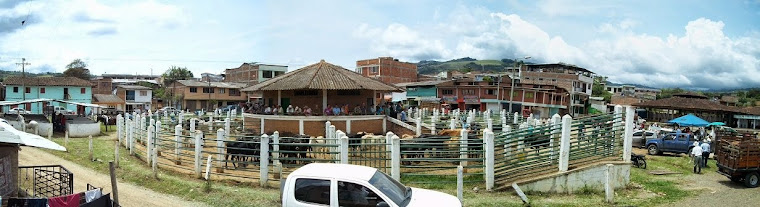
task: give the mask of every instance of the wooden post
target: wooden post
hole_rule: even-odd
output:
[[[151,126],[148,127],[147,135],[146,152],[146,162],[149,164],[153,163],[152,162],[152,156],[153,148],[154,136],[155,127],[151,125]]]
[[[114,199],[114,204],[117,204],[114,206],[119,206],[118,188],[117,183],[116,176],[115,167],[113,162],[109,162],[109,168],[112,191],[112,195]]]
[[[93,150],[93,140],[91,134],[89,137],[89,159],[92,161],[94,161]]]
[[[114,162],[117,168],[118,168],[119,164],[119,153],[120,143],[117,139],[115,142],[115,155]]]
[[[67,129],[64,125],[65,135],[65,143],[66,147],[68,147],[69,139],[69,134]]]

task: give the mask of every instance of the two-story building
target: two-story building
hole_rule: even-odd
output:
[[[433,81],[411,82],[394,84],[398,87],[405,89],[406,96],[406,100],[410,106],[430,107],[437,107],[438,104],[440,104],[440,99],[438,95],[438,91],[436,85],[447,81],[445,80],[431,80]]]
[[[28,77],[24,78],[16,76],[5,78],[6,92],[6,101],[19,101],[43,98],[73,102],[91,104],[92,102],[92,83],[87,80],[80,79],[75,77]],[[83,106],[56,102],[51,103],[47,102],[40,102],[36,103],[27,103],[22,105],[3,107],[3,111],[6,112],[11,108],[19,107],[28,110],[34,114],[42,114],[44,107],[51,104],[55,104],[76,112],[79,114],[89,113],[90,109]]]
[[[253,62],[251,63],[243,63],[240,67],[234,68],[226,69],[224,73],[224,82],[241,83],[247,86],[251,86],[265,81],[284,74],[287,72],[288,68],[287,66],[279,65],[265,64]],[[248,98],[253,99],[257,99],[262,97],[262,94],[259,92],[251,92],[247,94]],[[213,80],[210,82],[214,82]]]
[[[152,89],[148,87],[137,85],[118,85],[115,90],[113,94],[124,100],[126,105],[125,112],[130,113],[133,111],[138,110],[140,112],[151,109],[152,97]]]
[[[373,78],[389,84],[394,84],[408,82],[417,82],[418,76],[417,66],[415,63],[403,62],[393,58],[394,57],[379,57],[370,59],[360,60],[356,61],[356,72],[363,75],[363,76]]]
[[[179,97],[180,105],[178,108],[185,109],[193,111],[202,109],[211,110],[221,107],[238,104],[247,101],[246,95],[241,93],[241,89],[247,85],[243,83],[223,82],[203,82],[195,80],[176,80],[166,91],[171,91],[175,97]]]

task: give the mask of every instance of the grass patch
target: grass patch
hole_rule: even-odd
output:
[[[279,190],[271,188],[254,188],[220,182],[215,182],[211,184],[209,192],[204,192],[205,182],[189,175],[176,173],[164,170],[160,171],[158,180],[154,178],[150,167],[144,162],[128,154],[128,150],[120,148],[120,168],[117,168],[117,177],[121,180],[151,189],[155,191],[176,196],[182,199],[201,202],[213,206],[279,206]],[[114,136],[100,136],[93,139],[94,161],[89,161],[88,138],[70,138],[67,148],[70,152],[63,152],[48,150],[50,153],[107,175],[108,171],[108,162],[114,160]],[[53,141],[63,145],[64,139],[54,137]]]

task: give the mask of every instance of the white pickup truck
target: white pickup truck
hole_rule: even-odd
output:
[[[440,192],[423,189],[407,187],[374,168],[363,166],[343,164],[313,163],[302,167],[291,173],[281,184],[282,206],[287,207],[347,206],[376,207],[399,207],[430,206],[441,207],[454,206],[458,207],[462,204],[456,197]]]

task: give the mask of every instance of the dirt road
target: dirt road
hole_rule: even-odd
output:
[[[667,204],[662,206],[693,207],[694,206],[756,206],[760,205],[760,192],[760,188],[747,188],[742,184],[732,182],[726,177],[717,173],[717,168],[715,164],[715,160],[710,160],[709,167],[702,170],[703,174],[692,174],[686,175],[687,182],[681,185],[688,189],[703,190],[696,196],[688,198],[674,204]]]
[[[74,174],[74,192],[80,192],[85,191],[88,183],[96,186],[103,187],[105,192],[111,192],[110,176],[103,174],[55,156],[51,154],[35,148],[27,147],[23,147],[19,154],[19,165],[42,165],[59,164],[63,166]],[[186,201],[174,196],[158,193],[152,190],[118,181],[119,199],[122,206],[136,206],[140,207],[151,206],[207,206],[202,203]]]

